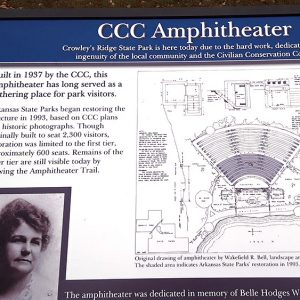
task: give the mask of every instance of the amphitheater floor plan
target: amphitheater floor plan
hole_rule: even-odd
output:
[[[208,66],[165,69],[161,71],[149,69],[138,73],[138,121],[136,217],[136,254],[165,253],[246,253],[299,252],[300,236],[300,67],[287,65],[272,66],[264,65],[231,67],[227,66],[217,67]]]

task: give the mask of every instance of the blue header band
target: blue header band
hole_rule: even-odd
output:
[[[0,62],[98,62],[102,63],[181,62],[247,61],[290,60],[300,60],[300,16],[272,16],[265,17],[201,18],[169,19],[135,19],[123,20],[119,19],[109,20],[89,20],[85,19],[77,20],[0,20],[0,26],[1,46],[0,51]]]

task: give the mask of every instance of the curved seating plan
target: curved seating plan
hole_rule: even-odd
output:
[[[254,125],[239,125],[215,130],[209,129],[207,134],[198,137],[192,142],[196,149],[214,166],[217,171],[225,176],[231,185],[235,185],[238,181],[246,176],[252,176],[260,178],[269,184],[275,181],[276,175],[280,172],[299,150],[300,138],[296,134],[280,128],[262,125]]]

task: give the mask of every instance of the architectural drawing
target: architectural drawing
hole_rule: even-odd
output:
[[[201,83],[197,82],[189,81],[173,80],[175,81],[162,81],[162,90],[163,104],[176,107],[179,106],[184,106],[184,111],[186,115],[202,115],[202,104],[201,87]]]
[[[141,164],[139,159],[146,151],[145,147],[138,147],[136,217],[136,254],[167,253],[239,253],[298,252],[300,239],[300,76],[300,69],[280,66],[276,69],[266,66],[261,69],[259,67],[231,69],[225,66],[214,69],[208,67],[163,71],[145,71],[139,73],[138,109],[138,127],[139,137],[143,139],[146,131],[150,137],[158,134],[164,136],[164,142],[150,138],[148,150],[153,152],[153,143],[158,150],[155,155],[166,159],[154,168],[149,165]],[[151,180],[140,176],[146,172],[151,173]],[[281,74],[279,78],[273,74]]]
[[[224,98],[225,104],[227,109],[246,109],[250,108],[251,104],[250,93],[250,82],[248,81],[225,81],[224,84],[225,95]]]

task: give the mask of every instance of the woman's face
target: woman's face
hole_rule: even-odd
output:
[[[30,273],[34,268],[37,262],[40,255],[42,243],[42,234],[34,229],[25,222],[21,222],[19,226],[12,234],[6,245],[6,257],[9,269],[13,273],[10,275],[24,275]]]

